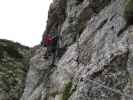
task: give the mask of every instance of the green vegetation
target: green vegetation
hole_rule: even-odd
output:
[[[14,47],[16,46],[10,45],[6,46],[0,46],[0,52],[1,50],[0,57],[0,58],[3,57],[3,53],[6,52],[7,52],[7,54],[11,57],[18,59],[22,59],[24,57],[18,52],[17,48]]]
[[[128,0],[127,4],[125,8],[124,15],[125,20],[126,18],[127,23],[131,24],[130,23],[132,24],[133,22],[133,0]]]
[[[62,100],[68,100],[73,93],[74,92],[76,91],[76,85],[74,88],[72,87],[73,85],[72,81],[69,81],[66,85],[65,83],[64,92],[63,90]]]
[[[62,96],[62,100],[68,100],[68,99],[71,95],[72,82],[71,80],[70,82],[68,82],[65,86],[64,91]]]
[[[21,97],[22,91],[23,93],[24,83],[23,85],[25,78],[26,74],[27,73],[23,70],[25,66],[20,62],[12,61],[8,61],[6,62],[1,62],[0,65],[0,83],[1,81],[0,85],[0,89],[1,89],[7,93],[8,93],[11,98],[12,98],[12,97],[17,99],[20,95]]]
[[[30,59],[29,54],[30,56],[29,48],[16,43],[14,43],[10,41],[4,40],[0,40],[0,92],[2,92],[6,94],[10,97],[10,100],[18,100],[18,98],[22,95],[24,86],[24,83],[28,67],[29,59]]]

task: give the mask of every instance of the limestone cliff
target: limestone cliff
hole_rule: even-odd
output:
[[[0,40],[0,100],[17,100],[19,99],[23,92],[25,80],[26,74],[28,70],[29,66],[28,61],[29,63],[30,53],[30,48],[21,45],[17,43],[11,42],[13,41],[4,40]]]
[[[49,67],[50,60],[43,59],[43,55],[46,53],[46,48],[40,46],[36,50],[33,56],[30,61],[30,67],[27,76],[24,92],[20,100],[133,100],[133,64],[133,28],[132,23],[129,23],[133,17],[132,11],[131,7],[127,7],[129,0],[54,0],[50,7],[49,13],[46,30],[45,30],[44,34],[51,32],[60,32],[61,36],[62,36],[61,47],[65,47],[65,53],[61,55],[61,58],[57,59],[56,63],[57,67]]]

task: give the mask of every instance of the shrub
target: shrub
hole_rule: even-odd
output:
[[[8,46],[0,46],[0,58],[4,57],[3,56],[3,52],[7,52],[7,54],[11,57],[18,59],[22,59],[23,57],[23,55],[19,53],[19,52],[15,46],[11,45],[6,45]]]
[[[7,52],[9,55],[9,56],[13,57],[17,59],[22,59],[24,57],[18,52],[17,48],[16,48],[13,46],[5,46],[5,48],[4,48]]]
[[[70,82],[68,82],[65,86],[62,97],[62,100],[68,100],[68,99],[71,95],[72,82],[71,80]]]
[[[132,24],[133,24],[133,0],[128,0],[127,4],[125,8],[124,15],[124,17],[127,22],[127,23]]]
[[[3,57],[3,51],[4,51],[3,47],[0,46],[0,61]]]
[[[76,91],[77,85],[74,85],[74,88],[73,85],[72,81],[69,81],[65,86],[62,97],[62,100],[68,100],[72,94]]]

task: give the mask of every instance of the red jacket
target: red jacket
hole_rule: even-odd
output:
[[[44,35],[43,40],[43,42],[44,46],[48,46],[53,44],[54,40],[54,37],[48,34],[46,35]]]

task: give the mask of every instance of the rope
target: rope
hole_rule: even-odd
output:
[[[74,28],[74,32],[75,31],[77,35],[76,36],[77,48],[77,61],[78,65],[76,66],[79,66],[79,55],[80,57],[79,53],[80,55],[80,50],[79,41],[80,35],[78,25],[79,27],[79,18],[75,17],[76,23]],[[75,13],[75,15],[76,15],[76,14]]]
[[[78,67],[79,65],[79,58],[80,54],[79,56],[80,52],[79,42],[79,38],[80,36],[78,32],[77,39],[77,57]]]

